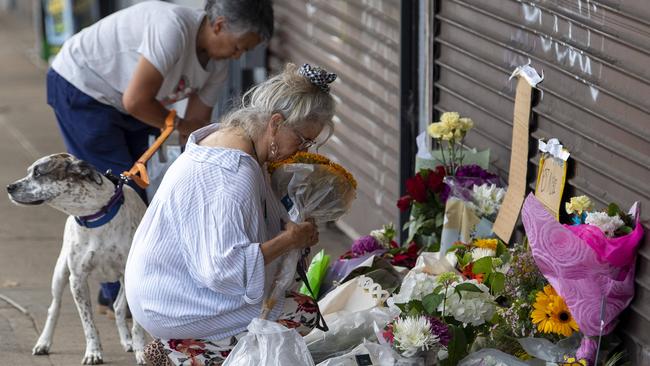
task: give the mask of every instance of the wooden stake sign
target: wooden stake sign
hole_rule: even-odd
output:
[[[543,80],[543,76],[539,76],[537,72],[528,65],[516,68],[511,77],[518,77],[516,92],[513,125],[512,145],[509,171],[508,188],[504,199],[493,227],[494,233],[505,242],[509,242],[515,227],[523,201],[525,196],[528,154],[529,128],[529,122],[531,110],[532,88]]]

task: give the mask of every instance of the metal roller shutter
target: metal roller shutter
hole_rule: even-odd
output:
[[[544,71],[545,80],[541,85],[541,98],[533,109],[533,139],[556,137],[571,150],[574,165],[568,181],[568,195],[587,194],[602,206],[612,201],[628,207],[636,200],[641,201],[646,230],[650,228],[650,106],[650,10],[647,0],[606,1],[572,0],[543,0],[535,1],[513,0],[442,0],[437,3],[435,19],[435,73],[434,108],[436,112],[457,111],[474,119],[478,127],[468,135],[468,144],[474,147],[491,149],[494,158],[493,167],[506,177],[508,168],[515,83],[507,80],[511,70],[531,59],[533,68]],[[635,365],[650,365],[650,234],[646,236],[639,252],[636,285],[636,297],[619,327],[632,351]],[[536,164],[540,156],[531,153],[530,163]],[[532,188],[535,171],[531,165],[530,183]]]
[[[286,62],[316,64],[338,74],[340,80],[334,84],[332,93],[337,101],[337,113],[335,119],[335,134],[320,151],[333,158],[352,171],[359,183],[358,197],[351,210],[340,222],[342,229],[352,236],[364,234],[389,222],[398,222],[398,214],[395,203],[399,193],[399,34],[400,2],[396,0],[385,1],[373,0],[358,1],[292,0],[275,0],[274,4],[276,31],[269,48],[269,65],[273,73],[279,71]]]

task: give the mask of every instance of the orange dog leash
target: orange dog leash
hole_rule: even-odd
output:
[[[147,172],[146,163],[168,138],[174,130],[174,122],[176,115],[176,111],[171,109],[165,121],[165,126],[160,135],[148,149],[143,154],[136,162],[130,170],[122,173],[122,176],[128,179],[132,179],[138,186],[144,189],[148,187],[150,183],[150,180]]]

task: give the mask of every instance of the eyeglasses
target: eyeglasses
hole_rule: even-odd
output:
[[[300,143],[298,146],[298,150],[306,150],[315,145],[316,141],[315,140],[304,137],[300,132],[295,129],[292,128],[292,130],[296,136],[300,139]]]

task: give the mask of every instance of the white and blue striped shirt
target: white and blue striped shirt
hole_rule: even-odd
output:
[[[172,338],[220,340],[243,331],[252,319],[260,315],[262,300],[268,292],[279,260],[265,266],[260,244],[278,235],[281,230],[281,220],[288,220],[286,210],[272,192],[266,174],[253,157],[240,150],[200,146],[196,143],[219,128],[216,124],[197,130],[190,138],[186,150],[169,169],[140,224],[134,237],[125,272],[125,290],[133,317],[154,337],[168,339]],[[269,318],[275,319],[280,315],[284,299],[279,299]]]

